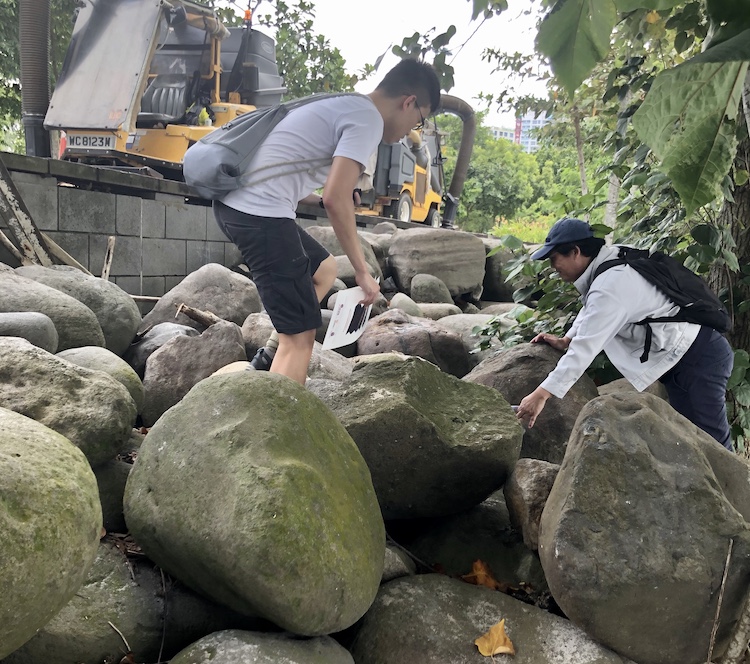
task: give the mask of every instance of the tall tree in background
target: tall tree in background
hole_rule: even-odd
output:
[[[18,32],[19,26],[18,10],[20,0],[0,0],[0,145],[5,149],[23,150],[23,133],[20,126],[21,118],[20,65]],[[76,0],[50,0],[50,67],[51,85],[53,86],[61,67],[73,27]]]
[[[273,12],[264,15],[259,19],[261,24],[268,27],[274,32],[276,40],[276,55],[280,73],[284,78],[287,89],[286,98],[297,98],[320,92],[341,92],[352,91],[356,83],[373,69],[367,66],[364,71],[358,75],[346,72],[346,62],[338,49],[331,46],[330,42],[324,35],[316,33],[314,27],[314,3],[304,0],[272,0]]]

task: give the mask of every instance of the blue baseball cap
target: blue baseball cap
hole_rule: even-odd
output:
[[[557,246],[582,240],[594,237],[594,232],[590,225],[585,221],[575,218],[566,217],[557,221],[550,230],[544,245],[532,254],[531,258],[535,260],[541,260],[546,258],[554,251]]]

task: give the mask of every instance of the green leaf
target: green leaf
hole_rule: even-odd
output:
[[[716,249],[719,248],[721,241],[720,235],[716,228],[706,224],[701,224],[694,227],[691,231],[692,236],[698,244],[704,245],[708,245]]]
[[[750,29],[746,29],[730,39],[728,39],[708,48],[703,52],[686,61],[679,67],[684,67],[689,65],[703,63],[713,63],[746,61],[750,60]]]
[[[449,43],[452,38],[456,33],[456,29],[455,25],[450,25],[446,32],[436,37],[432,41],[432,45],[433,49],[437,50],[444,47]]]
[[[738,259],[735,253],[727,249],[722,250],[722,255],[729,269],[735,272],[739,271],[740,267]]]
[[[538,50],[549,58],[554,74],[572,97],[579,85],[585,80],[597,63],[604,59],[610,49],[610,37],[617,19],[617,12],[613,0],[558,0],[551,12],[546,15],[539,29],[536,41]]]
[[[733,394],[738,404],[746,408],[750,407],[750,383],[744,382],[739,385],[733,390]]]
[[[697,208],[716,199],[720,193],[720,185],[730,169],[736,152],[737,141],[735,127],[747,65],[739,62],[684,65],[660,73],[640,108],[633,117],[633,126],[640,139],[649,146],[662,162],[661,169],[669,176],[689,215]]]
[[[681,53],[691,47],[694,42],[694,35],[688,35],[685,31],[681,31],[676,34],[674,41],[674,47],[677,53]]]
[[[742,186],[747,183],[750,178],[750,173],[746,170],[736,170],[735,177],[734,181],[736,186]]]
[[[623,12],[629,12],[638,9],[661,10],[670,9],[675,7],[680,4],[684,0],[615,0],[618,11]]]

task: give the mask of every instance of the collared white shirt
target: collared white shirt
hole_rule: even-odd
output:
[[[540,386],[561,399],[585,371],[600,351],[604,351],[611,362],[638,391],[642,391],[674,366],[694,342],[700,330],[700,325],[685,322],[651,323],[652,339],[648,360],[642,363],[640,359],[643,353],[646,333],[645,326],[635,324],[645,318],[675,316],[680,309],[634,269],[626,265],[615,266],[593,279],[596,270],[603,262],[618,258],[619,246],[604,246],[574,285],[582,295],[583,306],[566,335],[571,341],[567,351]]]

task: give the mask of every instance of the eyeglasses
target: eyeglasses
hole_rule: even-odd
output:
[[[415,106],[417,109],[419,113],[420,117],[420,122],[412,129],[416,130],[420,130],[424,127],[425,123],[425,119],[422,114],[418,102],[415,101]]]

